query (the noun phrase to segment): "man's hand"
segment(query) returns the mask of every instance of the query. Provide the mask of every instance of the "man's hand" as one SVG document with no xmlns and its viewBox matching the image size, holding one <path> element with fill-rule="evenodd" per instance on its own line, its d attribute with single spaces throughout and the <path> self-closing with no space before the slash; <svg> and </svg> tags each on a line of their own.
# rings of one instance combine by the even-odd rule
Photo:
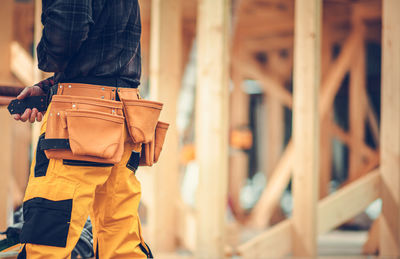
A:
<svg viewBox="0 0 400 259">
<path fill-rule="evenodd" d="M 22 115 L 17 114 L 13 116 L 15 120 L 20 120 L 24 122 L 28 120 L 32 123 L 35 122 L 35 118 L 39 123 L 42 119 L 44 115 L 35 108 L 31 109 L 27 108 L 25 111 Z M 31 96 L 39 96 L 44 95 L 43 91 L 39 86 L 35 85 L 33 86 L 29 86 L 24 89 L 17 97 L 17 99 L 21 100 Z"/>
</svg>

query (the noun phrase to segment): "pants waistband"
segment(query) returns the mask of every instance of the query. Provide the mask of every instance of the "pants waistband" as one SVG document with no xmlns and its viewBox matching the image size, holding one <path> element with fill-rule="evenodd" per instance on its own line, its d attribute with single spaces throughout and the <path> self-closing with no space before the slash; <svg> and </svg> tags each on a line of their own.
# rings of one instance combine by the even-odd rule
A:
<svg viewBox="0 0 400 259">
<path fill-rule="evenodd" d="M 139 82 L 133 82 L 125 80 L 118 76 L 114 77 L 101 77 L 88 76 L 84 77 L 76 78 L 69 80 L 62 81 L 59 83 L 71 83 L 88 84 L 105 86 L 109 86 L 125 88 L 138 88 L 139 84 Z"/>
</svg>

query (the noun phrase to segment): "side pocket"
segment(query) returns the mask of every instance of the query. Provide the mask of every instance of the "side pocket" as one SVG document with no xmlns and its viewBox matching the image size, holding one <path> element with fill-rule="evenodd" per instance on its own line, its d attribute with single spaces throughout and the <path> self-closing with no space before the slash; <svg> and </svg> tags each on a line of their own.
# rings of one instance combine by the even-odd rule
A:
<svg viewBox="0 0 400 259">
<path fill-rule="evenodd" d="M 163 104 L 158 102 L 150 101 L 141 99 L 139 100 L 130 100 L 122 99 L 124 106 L 125 115 L 127 122 L 128 129 L 134 143 L 148 143 L 153 140 L 154 133 L 157 123 Z"/>
<path fill-rule="evenodd" d="M 35 197 L 24 202 L 23 205 L 24 224 L 22 230 L 20 238 L 22 243 L 27 243 L 59 247 L 66 247 L 67 239 L 71 217 L 72 207 L 72 197 L 70 199 L 55 201 L 39 197 Z"/>
<path fill-rule="evenodd" d="M 154 163 L 156 163 L 158 161 L 165 139 L 167 131 L 169 127 L 169 124 L 164 122 L 159 121 L 157 124 L 155 132 L 155 138 L 154 143 L 155 141 L 154 148 Z"/>
<path fill-rule="evenodd" d="M 85 110 L 67 110 L 66 114 L 68 131 L 71 150 L 74 155 L 94 156 L 107 159 L 112 158 L 116 153 L 121 154 L 120 149 L 123 149 L 123 141 L 122 139 L 124 127 L 124 117 L 100 112 Z"/>
</svg>

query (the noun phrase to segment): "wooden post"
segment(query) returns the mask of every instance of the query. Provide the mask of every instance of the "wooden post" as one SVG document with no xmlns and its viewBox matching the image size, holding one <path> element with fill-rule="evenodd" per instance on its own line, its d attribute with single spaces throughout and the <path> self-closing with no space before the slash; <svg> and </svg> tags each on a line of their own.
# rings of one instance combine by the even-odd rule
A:
<svg viewBox="0 0 400 259">
<path fill-rule="evenodd" d="M 151 21 L 150 70 L 150 93 L 151 99 L 163 102 L 164 106 L 160 120 L 170 123 L 170 127 L 166 138 L 162 155 L 157 165 L 154 166 L 153 173 L 154 201 L 149 209 L 149 220 L 150 240 L 153 246 L 156 251 L 174 251 L 176 244 L 176 210 L 175 210 L 178 192 L 178 181 L 179 165 L 178 146 L 178 135 L 176 127 L 176 106 L 181 80 L 181 25 L 182 5 L 180 0 L 152 0 Z"/>
<path fill-rule="evenodd" d="M 198 49 L 197 56 L 198 61 L 197 70 L 196 117 L 196 157 L 199 167 L 199 182 L 196 207 L 198 211 L 197 258 L 224 258 L 224 243 L 225 215 L 227 202 L 228 150 L 228 102 L 229 98 L 228 87 L 228 71 L 229 65 L 228 50 L 230 11 L 230 0 L 201 0 L 198 7 L 197 30 L 197 45 Z"/>
<path fill-rule="evenodd" d="M 10 82 L 11 78 L 11 53 L 10 49 L 13 33 L 12 35 L 13 28 L 12 24 L 13 4 L 14 0 L 3 0 L 1 5 L 0 12 L 1 21 L 0 28 L 1 32 L 0 43 L 1 58 L 0 59 L 0 82 Z"/>
<path fill-rule="evenodd" d="M 394 258 L 400 256 L 400 129 L 400 76 L 399 72 L 400 68 L 400 1 L 396 0 L 383 0 L 383 15 L 382 24 L 383 28 L 382 51 L 382 79 L 381 102 L 381 163 L 382 191 L 382 215 L 380 221 L 380 252 L 381 256 Z"/>
<path fill-rule="evenodd" d="M 2 231 L 6 229 L 8 224 L 8 219 L 12 210 L 12 195 L 10 183 L 11 183 L 12 163 L 12 118 L 8 112 L 5 108 L 0 108 L 0 118 L 1 122 L 0 133 L 1 146 L 0 151 L 0 165 L 1 169 L 0 174 L 1 179 L 0 184 L 0 228 Z"/>
<path fill-rule="evenodd" d="M 0 186 L 0 229 L 5 230 L 7 226 L 7 221 L 11 207 L 10 202 L 12 200 L 10 196 L 11 190 L 10 186 L 11 184 L 12 162 L 11 133 L 12 126 L 11 125 L 11 118 L 6 109 L 2 108 L 0 110 L 0 118 L 1 122 L 0 127 L 0 141 L 1 145 L 0 154 L 0 175 L 1 179 Z M 13 28 L 12 24 L 13 4 L 14 0 L 3 0 L 0 10 L 0 16 L 2 20 L 0 24 L 0 30 L 2 34 L 0 41 L 0 50 L 1 54 L 0 63 L 0 82 L 6 83 L 10 83 L 12 78 L 11 71 L 11 52 L 12 32 Z"/>
<path fill-rule="evenodd" d="M 240 192 L 246 181 L 248 173 L 248 155 L 242 150 L 234 150 L 230 153 L 229 168 L 229 195 L 232 206 L 233 213 L 236 217 L 236 219 L 241 220 L 244 215 L 244 211 L 241 207 L 240 202 Z M 247 126 L 249 122 L 249 95 L 243 91 L 241 87 L 243 80 L 242 76 L 239 71 L 234 71 L 232 78 L 235 87 L 231 93 L 230 112 L 230 122 L 231 130 L 237 130 L 241 127 Z"/>
<path fill-rule="evenodd" d="M 364 41 L 362 40 L 357 52 L 356 58 L 351 66 L 350 71 L 349 110 L 350 131 L 351 137 L 349 164 L 349 181 L 355 180 L 360 177 L 357 175 L 358 169 L 363 165 L 363 158 L 360 152 L 360 147 L 364 144 L 365 132 L 366 106 L 366 101 L 365 97 L 366 93 L 366 69 L 365 65 L 366 59 L 365 55 Z M 355 30 L 363 32 L 365 27 L 359 19 L 354 18 L 354 23 Z M 361 36 L 363 39 L 364 32 Z"/>
<path fill-rule="evenodd" d="M 293 173 L 293 197 L 294 201 L 293 210 L 293 255 L 311 257 L 316 256 L 317 250 L 317 216 L 319 156 L 319 121 L 318 102 L 320 82 L 320 48 L 321 0 L 295 0 L 295 35 L 294 58 L 293 133 L 294 145 L 295 151 Z"/>
<path fill-rule="evenodd" d="M 320 125 L 321 123 L 320 140 L 320 166 L 319 189 L 319 198 L 321 199 L 325 197 L 329 194 L 330 188 L 330 184 L 332 169 L 332 132 L 331 130 L 333 122 L 333 107 L 331 106 L 329 111 L 325 117 L 321 118 Z M 333 59 L 332 54 L 332 30 L 329 23 L 325 19 L 323 19 L 323 24 L 321 44 L 321 77 L 325 78 L 328 73 Z M 326 12 L 327 8 L 322 11 Z M 321 83 L 321 89 L 323 86 Z"/>
</svg>

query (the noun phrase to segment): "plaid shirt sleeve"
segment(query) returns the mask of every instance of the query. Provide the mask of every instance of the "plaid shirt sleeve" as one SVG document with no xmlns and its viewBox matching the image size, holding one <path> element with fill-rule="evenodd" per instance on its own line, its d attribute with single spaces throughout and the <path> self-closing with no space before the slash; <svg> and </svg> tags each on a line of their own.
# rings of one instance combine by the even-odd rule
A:
<svg viewBox="0 0 400 259">
<path fill-rule="evenodd" d="M 92 0 L 43 0 L 42 9 L 43 7 L 42 14 L 43 32 L 41 40 L 37 48 L 39 69 L 48 72 L 62 72 L 66 67 L 69 61 L 79 49 L 82 43 L 87 38 L 90 27 L 93 23 L 92 16 Z"/>
<path fill-rule="evenodd" d="M 54 80 L 54 76 L 53 76 L 36 83 L 35 85 L 40 87 L 43 91 L 46 95 L 47 94 L 50 88 L 51 87 L 55 84 Z"/>
</svg>

